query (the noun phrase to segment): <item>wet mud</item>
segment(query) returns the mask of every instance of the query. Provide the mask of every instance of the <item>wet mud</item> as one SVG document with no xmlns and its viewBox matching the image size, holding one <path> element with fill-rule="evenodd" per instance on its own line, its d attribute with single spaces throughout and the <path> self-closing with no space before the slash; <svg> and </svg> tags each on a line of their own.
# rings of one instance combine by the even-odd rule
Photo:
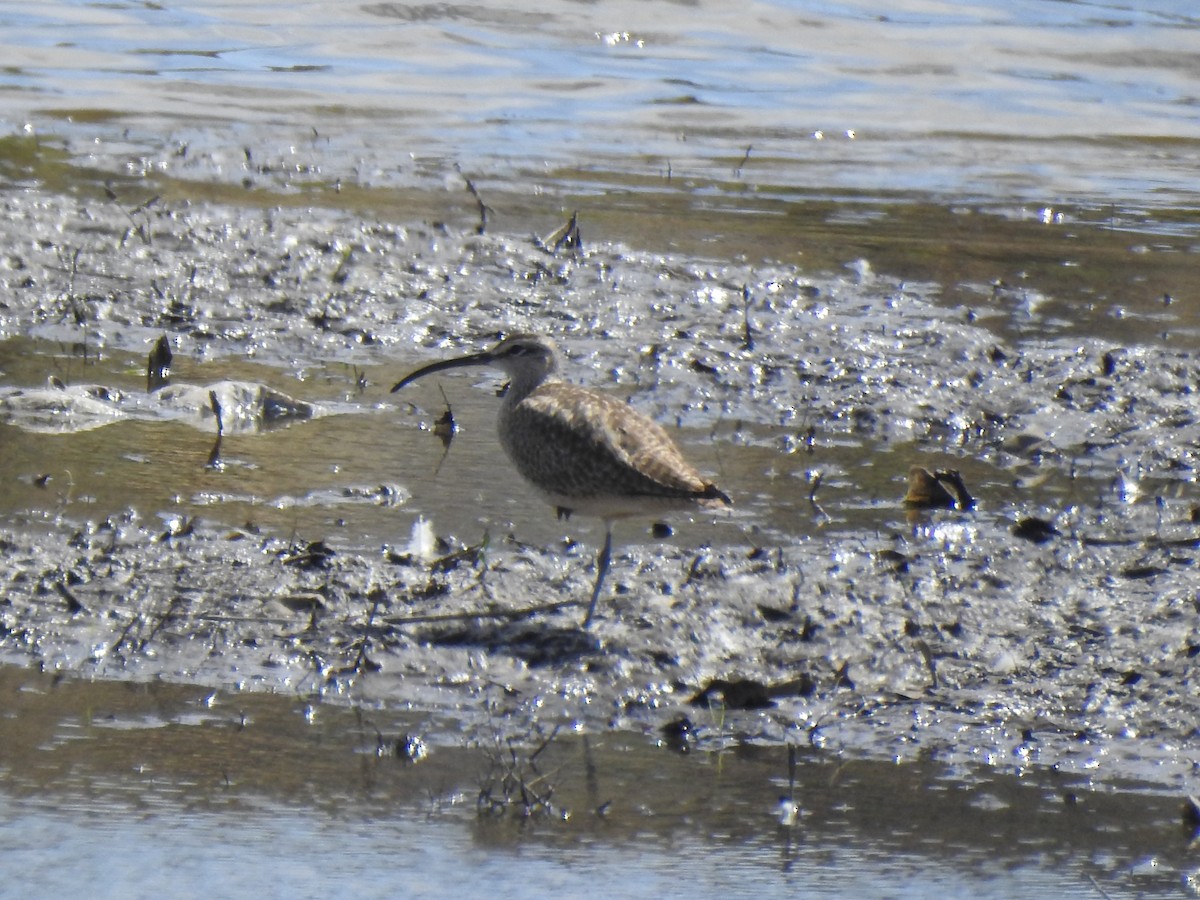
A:
<svg viewBox="0 0 1200 900">
<path fill-rule="evenodd" d="M 619 729 L 699 746 L 794 745 L 869 758 L 986 765 L 1006 771 L 1065 771 L 1192 791 L 1195 761 L 1197 621 L 1196 364 L 1193 353 L 1041 328 L 1036 288 L 979 290 L 976 303 L 945 303 L 938 286 L 877 274 L 863 261 L 841 272 L 809 272 L 789 264 L 664 255 L 611 242 L 585 243 L 554 252 L 519 230 L 479 232 L 470 215 L 451 223 L 382 221 L 330 209 L 164 201 L 139 208 L 30 190 L 3 194 L 5 263 L 0 273 L 0 434 L 6 459 L 0 647 L 5 661 L 89 677 L 205 683 L 425 710 L 456 728 L 500 720 L 514 737 L 560 726 L 593 734 Z M 580 629 L 599 529 L 553 520 L 500 459 L 491 420 L 497 380 L 467 375 L 394 399 L 386 388 L 414 365 L 470 350 L 514 330 L 550 333 L 569 357 L 568 378 L 613 392 L 676 431 L 687 453 L 735 499 L 730 516 L 684 522 L 664 541 L 631 527 L 620 539 L 594 628 Z M 974 503 L 904 504 L 910 466 L 957 473 Z M 164 334 L 175 359 L 172 387 L 146 394 L 144 360 Z M 106 443 L 89 444 L 68 472 L 57 454 L 91 434 L 136 435 L 140 447 L 104 460 Z M 115 491 L 106 470 L 133 459 L 162 494 Z M 328 481 L 314 497 L 276 450 L 285 442 L 296 456 L 318 461 Z M 1188 328 L 1170 303 L 1125 311 L 1150 328 Z M 327 514 L 297 526 L 293 504 L 264 503 L 284 486 Z M 436 428 L 449 406 L 467 426 L 444 446 Z M 233 436 L 216 454 L 215 386 Z M 359 446 L 369 448 L 360 470 L 338 468 Z M 184 433 L 187 455 L 162 450 Z M 1020 341 L 1006 327 L 1024 321 Z"/>
</svg>

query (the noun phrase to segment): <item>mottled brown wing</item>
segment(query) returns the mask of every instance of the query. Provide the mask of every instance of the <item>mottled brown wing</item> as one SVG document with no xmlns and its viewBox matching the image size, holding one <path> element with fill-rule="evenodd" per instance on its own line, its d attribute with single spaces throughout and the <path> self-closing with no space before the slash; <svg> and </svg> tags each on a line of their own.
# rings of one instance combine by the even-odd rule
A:
<svg viewBox="0 0 1200 900">
<path fill-rule="evenodd" d="M 541 386 L 509 413 L 504 443 L 518 470 L 542 489 L 566 497 L 589 497 L 607 493 L 684 499 L 718 498 L 723 496 L 687 462 L 669 436 L 657 423 L 614 398 L 568 384 L 554 383 Z"/>
</svg>

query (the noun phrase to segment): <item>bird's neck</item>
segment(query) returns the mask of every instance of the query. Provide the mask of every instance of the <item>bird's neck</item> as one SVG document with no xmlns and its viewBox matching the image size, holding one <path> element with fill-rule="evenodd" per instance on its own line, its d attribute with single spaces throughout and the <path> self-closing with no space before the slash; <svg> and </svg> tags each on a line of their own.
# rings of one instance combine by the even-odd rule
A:
<svg viewBox="0 0 1200 900">
<path fill-rule="evenodd" d="M 544 372 L 522 372 L 513 374 L 503 401 L 509 406 L 515 406 L 531 394 L 543 384 L 558 380 L 554 370 Z"/>
</svg>

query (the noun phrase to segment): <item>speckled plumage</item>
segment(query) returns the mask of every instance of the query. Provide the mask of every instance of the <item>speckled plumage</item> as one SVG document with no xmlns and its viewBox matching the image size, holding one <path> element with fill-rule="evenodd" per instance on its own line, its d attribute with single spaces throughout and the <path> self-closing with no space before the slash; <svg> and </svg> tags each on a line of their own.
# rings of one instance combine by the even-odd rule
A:
<svg viewBox="0 0 1200 900">
<path fill-rule="evenodd" d="M 518 471 L 538 489 L 552 505 L 604 519 L 616 519 L 697 505 L 720 503 L 723 496 L 687 462 L 665 431 L 656 423 L 615 398 L 553 380 L 542 384 L 515 402 L 505 402 L 499 417 L 499 440 Z"/>
<path fill-rule="evenodd" d="M 427 374 L 461 366 L 490 365 L 503 369 L 511 379 L 499 416 L 499 441 L 517 469 L 555 508 L 603 519 L 607 537 L 597 563 L 597 577 L 584 626 L 589 626 L 611 555 L 611 522 L 625 517 L 656 514 L 687 508 L 719 508 L 731 505 L 728 497 L 687 462 L 662 426 L 613 397 L 560 381 L 558 352 L 553 342 L 541 336 L 520 334 L 507 338 L 490 351 L 435 363 L 414 371 L 395 385 L 393 392 Z"/>
</svg>

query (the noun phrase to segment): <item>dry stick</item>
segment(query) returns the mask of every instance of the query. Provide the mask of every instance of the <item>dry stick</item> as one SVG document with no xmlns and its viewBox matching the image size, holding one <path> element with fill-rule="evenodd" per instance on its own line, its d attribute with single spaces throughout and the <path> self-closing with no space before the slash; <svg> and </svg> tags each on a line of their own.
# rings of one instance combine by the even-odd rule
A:
<svg viewBox="0 0 1200 900">
<path fill-rule="evenodd" d="M 516 620 L 544 613 L 555 612 L 562 609 L 583 606 L 584 600 L 567 600 L 549 604 L 527 607 L 514 610 L 498 611 L 433 614 L 389 618 L 382 620 L 390 626 L 476 619 L 489 619 Z"/>
<path fill-rule="evenodd" d="M 216 419 L 217 429 L 217 436 L 223 436 L 223 410 L 218 398 L 215 390 L 210 389 L 209 396 L 211 407 Z"/>
<path fill-rule="evenodd" d="M 373 628 L 380 604 L 385 596 L 385 592 L 381 589 L 377 588 L 371 592 L 372 598 L 372 604 L 359 646 L 357 654 L 351 668 L 355 675 L 361 674 L 363 664 L 366 660 L 367 647 L 369 642 L 369 633 Z"/>
<path fill-rule="evenodd" d="M 258 624 L 268 624 L 284 627 L 296 624 L 296 619 L 292 618 L 261 616 L 240 616 L 210 613 L 202 613 L 191 616 L 195 621 L 212 623 L 237 624 L 253 623 Z M 175 617 L 179 614 L 175 614 L 171 617 Z"/>
<path fill-rule="evenodd" d="M 747 285 L 742 285 L 744 326 L 743 345 L 745 350 L 749 352 L 754 350 L 755 345 L 752 325 L 750 317 L 750 308 L 752 301 L 752 294 Z"/>
<path fill-rule="evenodd" d="M 88 327 L 86 313 L 80 306 L 80 302 L 75 290 L 77 276 L 79 269 L 78 263 L 82 252 L 82 248 L 74 248 L 67 270 L 68 280 L 66 299 L 70 305 L 70 314 L 83 331 L 83 360 L 86 367 L 88 359 Z M 64 256 L 64 249 L 60 248 L 58 254 L 60 264 L 65 266 L 67 262 Z"/>
<path fill-rule="evenodd" d="M 108 654 L 114 654 L 124 647 L 128 647 L 133 653 L 141 653 L 165 626 L 168 621 L 180 616 L 177 610 L 181 604 L 185 602 L 183 597 L 178 594 L 174 594 L 169 602 L 166 610 L 160 614 L 148 633 L 140 638 L 136 643 L 132 640 L 132 633 L 135 626 L 140 627 L 147 624 L 147 617 L 140 612 L 135 613 L 128 622 L 115 642 L 109 647 Z"/>
<path fill-rule="evenodd" d="M 212 410 L 216 418 L 217 430 L 216 437 L 205 466 L 211 469 L 223 469 L 224 465 L 221 459 L 221 447 L 224 429 L 223 422 L 223 411 L 215 390 L 209 390 L 209 397 Z"/>
<path fill-rule="evenodd" d="M 123 247 L 130 233 L 136 233 L 145 245 L 150 246 L 152 242 L 151 236 L 145 223 L 139 223 L 135 220 L 134 216 L 145 212 L 161 198 L 158 194 L 131 210 L 126 209 L 121 203 L 117 194 L 110 186 L 106 185 L 105 190 L 106 195 L 124 214 L 129 221 L 131 226 L 125 233 L 121 242 Z"/>
<path fill-rule="evenodd" d="M 122 631 L 120 635 L 117 639 L 109 648 L 108 655 L 113 655 L 125 644 L 131 633 L 135 625 L 144 622 L 141 613 L 135 613 L 129 622 Z"/>
<path fill-rule="evenodd" d="M 137 647 L 137 652 L 142 653 L 147 646 L 158 634 L 165 626 L 168 620 L 176 617 L 176 611 L 179 606 L 183 602 L 183 598 L 176 593 L 169 602 L 167 610 L 159 616 L 148 634 L 141 639 Z"/>
<path fill-rule="evenodd" d="M 87 608 L 69 589 L 62 581 L 57 580 L 53 582 L 53 586 L 65 603 L 67 607 L 68 612 L 72 615 L 82 612 L 87 612 Z"/>
<path fill-rule="evenodd" d="M 468 190 L 477 202 L 480 218 L 480 223 L 477 229 L 477 234 L 482 235 L 486 232 L 488 212 L 495 212 L 482 199 L 480 194 L 471 178 L 462 172 L 461 168 L 456 165 L 456 168 L 464 179 Z"/>
<path fill-rule="evenodd" d="M 1093 886 L 1105 900 L 1112 900 L 1111 895 L 1103 889 L 1094 876 L 1087 872 L 1087 876 Z"/>
<path fill-rule="evenodd" d="M 107 577 L 112 577 L 115 569 L 115 554 L 118 540 L 119 530 L 115 525 L 111 529 L 109 546 L 104 552 L 104 557 L 101 558 L 107 558 L 108 566 Z"/>
<path fill-rule="evenodd" d="M 927 642 L 922 639 L 918 639 L 915 644 L 924 661 L 931 678 L 931 687 L 937 689 L 940 685 L 936 665 L 936 661 L 931 648 Z"/>
<path fill-rule="evenodd" d="M 740 163 L 734 168 L 734 177 L 741 179 L 743 168 L 749 161 L 752 149 L 752 145 L 748 145 L 745 151 L 745 153 Z"/>
<path fill-rule="evenodd" d="M 512 610 L 433 614 L 378 619 L 389 627 L 415 624 L 482 619 L 516 620 L 530 617 L 543 613 L 552 613 L 563 609 L 581 607 L 585 601 L 579 600 L 566 600 L 548 604 L 526 607 Z M 220 623 L 252 623 L 286 625 L 294 623 L 292 618 L 261 616 L 243 616 L 209 613 L 195 613 L 190 616 L 197 621 Z M 368 618 L 367 629 L 375 629 L 379 602 L 377 599 Z M 176 618 L 181 614 L 169 611 L 163 618 Z"/>
<path fill-rule="evenodd" d="M 544 239 L 535 238 L 535 241 L 541 249 L 551 254 L 556 254 L 565 247 L 571 249 L 577 254 L 582 251 L 582 242 L 581 233 L 578 223 L 578 213 L 576 210 L 571 216 L 567 222 Z M 543 265 L 538 271 L 542 274 L 549 274 Z"/>
<path fill-rule="evenodd" d="M 817 498 L 817 492 L 823 481 L 823 473 L 817 472 L 810 481 L 808 499 L 814 511 L 826 520 L 830 518 L 829 514 L 824 510 Z"/>
<path fill-rule="evenodd" d="M 531 764 L 535 762 L 537 758 L 552 742 L 558 734 L 561 726 L 556 724 L 551 732 L 533 752 L 529 755 L 528 759 Z"/>
<path fill-rule="evenodd" d="M 582 607 L 584 600 L 568 600 L 549 604 L 505 611 L 430 614 L 404 617 L 393 617 L 378 620 L 390 627 L 419 624 L 477 619 L 506 619 L 515 620 L 531 617 L 541 613 L 551 613 L 567 608 Z M 291 618 L 260 616 L 243 616 L 209 613 L 192 614 L 193 620 L 216 623 L 247 623 L 270 624 L 284 626 L 296 622 Z M 374 629 L 378 627 L 374 622 L 375 614 L 373 610 L 368 622 L 367 629 Z M 180 613 L 169 613 L 165 618 L 178 618 Z"/>
</svg>

